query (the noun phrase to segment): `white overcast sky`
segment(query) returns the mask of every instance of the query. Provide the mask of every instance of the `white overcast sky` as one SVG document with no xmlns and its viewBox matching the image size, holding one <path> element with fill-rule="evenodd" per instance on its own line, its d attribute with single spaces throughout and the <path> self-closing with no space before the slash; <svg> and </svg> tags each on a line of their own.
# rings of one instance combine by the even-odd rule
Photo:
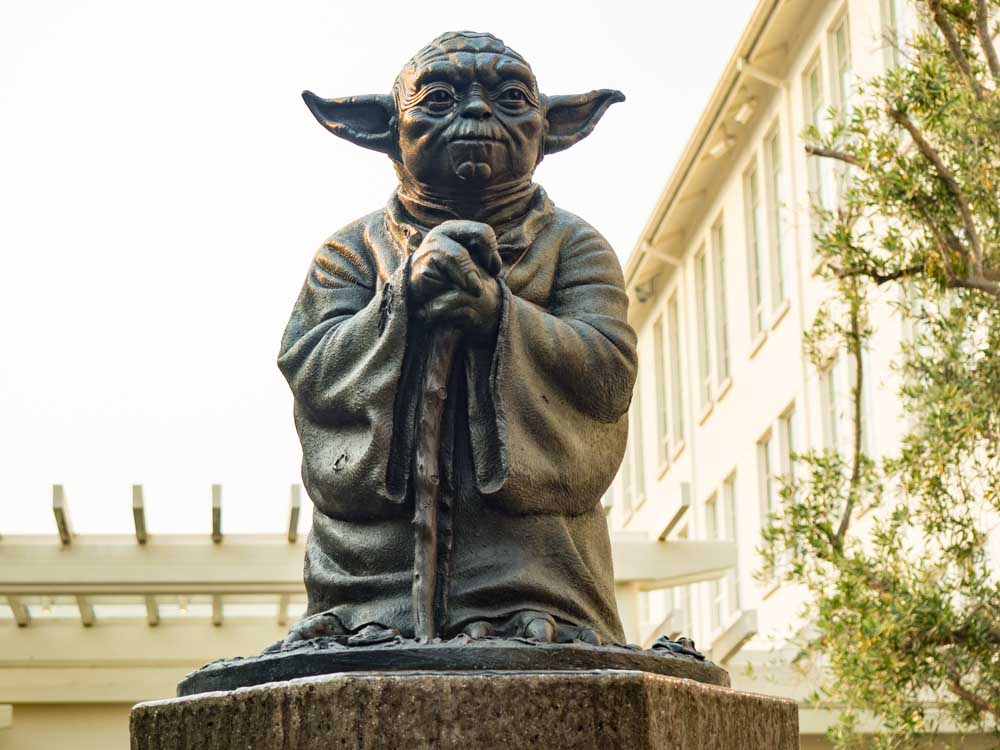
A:
<svg viewBox="0 0 1000 750">
<path fill-rule="evenodd" d="M 325 96 L 387 92 L 404 61 L 445 29 L 494 32 L 530 60 L 544 93 L 561 94 L 606 87 L 624 90 L 628 101 L 614 106 L 588 140 L 545 161 L 535 176 L 557 204 L 582 216 L 605 234 L 625 260 L 752 11 L 754 0 L 569 2 L 384 2 L 181 0 L 167 3 L 144 0 L 5 0 L 0 6 L 0 518 L 0 533 L 52 533 L 51 483 L 65 484 L 75 527 L 80 532 L 129 532 L 131 483 L 144 483 L 150 532 L 208 530 L 211 482 L 224 484 L 224 531 L 278 531 L 284 522 L 289 484 L 298 480 L 299 446 L 291 421 L 291 396 L 274 363 L 280 336 L 315 249 L 332 231 L 385 203 L 395 181 L 388 158 L 338 140 L 318 126 L 298 96 L 305 87 Z"/>
</svg>

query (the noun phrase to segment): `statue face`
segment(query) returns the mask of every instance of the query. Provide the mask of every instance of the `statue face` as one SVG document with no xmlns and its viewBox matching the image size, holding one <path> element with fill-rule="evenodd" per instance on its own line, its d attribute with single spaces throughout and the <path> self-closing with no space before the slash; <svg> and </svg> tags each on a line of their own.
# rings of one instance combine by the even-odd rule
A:
<svg viewBox="0 0 1000 750">
<path fill-rule="evenodd" d="M 444 190 L 507 184 L 529 178 L 539 160 L 546 129 L 545 115 L 532 71 L 519 59 L 493 52 L 462 51 L 440 56 L 401 73 L 397 90 L 399 152 L 404 169 L 421 183 Z"/>
<path fill-rule="evenodd" d="M 355 144 L 388 155 L 405 174 L 433 191 L 482 197 L 482 190 L 528 179 L 543 156 L 567 149 L 590 133 L 611 104 L 625 100 L 617 90 L 603 89 L 575 95 L 541 96 L 531 69 L 521 56 L 491 34 L 471 32 L 449 32 L 438 37 L 414 56 L 397 77 L 392 96 L 379 94 L 326 99 L 304 90 L 303 99 L 318 121 L 331 132 Z"/>
</svg>

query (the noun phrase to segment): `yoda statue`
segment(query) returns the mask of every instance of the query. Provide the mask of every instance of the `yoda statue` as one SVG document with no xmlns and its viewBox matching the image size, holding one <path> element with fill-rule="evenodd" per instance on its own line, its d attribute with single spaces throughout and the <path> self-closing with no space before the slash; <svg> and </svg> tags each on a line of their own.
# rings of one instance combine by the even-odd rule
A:
<svg viewBox="0 0 1000 750">
<path fill-rule="evenodd" d="M 284 334 L 278 362 L 295 398 L 295 421 L 303 452 L 302 480 L 316 508 L 304 563 L 309 610 L 288 635 L 283 648 L 320 636 L 371 644 L 387 638 L 510 638 L 557 643 L 622 644 L 624 637 L 616 608 L 609 536 L 600 500 L 616 474 L 626 445 L 628 408 L 636 372 L 636 337 L 626 320 L 627 302 L 620 265 L 608 242 L 585 221 L 556 207 L 531 176 L 543 158 L 580 142 L 623 94 L 609 89 L 571 96 L 544 96 L 527 61 L 489 33 L 453 32 L 438 37 L 406 63 L 389 94 L 323 99 L 307 91 L 302 96 L 318 122 L 339 137 L 390 157 L 399 182 L 387 205 L 335 232 L 317 251 Z"/>
</svg>

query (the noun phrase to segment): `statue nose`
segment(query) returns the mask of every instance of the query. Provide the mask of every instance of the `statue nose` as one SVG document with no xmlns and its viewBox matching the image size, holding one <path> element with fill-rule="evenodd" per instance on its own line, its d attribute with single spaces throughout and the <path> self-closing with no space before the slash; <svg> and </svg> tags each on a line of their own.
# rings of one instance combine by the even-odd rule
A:
<svg viewBox="0 0 1000 750">
<path fill-rule="evenodd" d="M 492 116 L 492 112 L 488 103 L 480 96 L 473 96 L 468 99 L 463 108 L 462 113 L 464 117 L 479 119 L 487 119 Z"/>
</svg>

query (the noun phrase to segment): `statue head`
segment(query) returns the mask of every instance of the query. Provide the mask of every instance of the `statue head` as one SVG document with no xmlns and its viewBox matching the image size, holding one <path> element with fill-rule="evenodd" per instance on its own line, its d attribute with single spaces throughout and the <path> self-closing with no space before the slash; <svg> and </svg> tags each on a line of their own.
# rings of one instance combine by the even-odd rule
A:
<svg viewBox="0 0 1000 750">
<path fill-rule="evenodd" d="M 438 37 L 409 60 L 397 77 L 391 94 L 324 99 L 306 90 L 302 98 L 318 121 L 331 132 L 360 146 L 385 153 L 393 160 L 402 180 L 412 180 L 426 189 L 445 194 L 479 192 L 530 181 L 534 169 L 545 155 L 566 149 L 589 134 L 611 104 L 625 100 L 620 91 L 599 90 L 573 96 L 547 96 L 540 93 L 532 69 L 522 56 L 488 33 L 450 32 Z"/>
</svg>

